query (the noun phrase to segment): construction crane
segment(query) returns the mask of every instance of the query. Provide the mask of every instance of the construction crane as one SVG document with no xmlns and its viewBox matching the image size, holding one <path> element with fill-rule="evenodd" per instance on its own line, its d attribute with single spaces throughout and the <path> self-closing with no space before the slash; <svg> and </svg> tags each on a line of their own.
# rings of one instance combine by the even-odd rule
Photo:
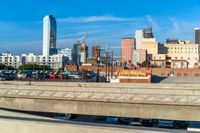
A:
<svg viewBox="0 0 200 133">
<path fill-rule="evenodd" d="M 79 42 L 85 44 L 87 43 L 87 35 L 82 36 L 79 40 L 78 38 L 77 42 Z"/>
<path fill-rule="evenodd" d="M 119 46 L 112 46 L 106 45 L 106 50 L 110 51 L 111 49 L 121 49 L 121 47 Z M 120 58 L 121 60 L 121 55 L 116 56 L 113 56 L 113 58 Z M 120 54 L 120 52 L 118 53 Z M 114 50 L 112 50 L 112 51 L 113 51 Z"/>
</svg>

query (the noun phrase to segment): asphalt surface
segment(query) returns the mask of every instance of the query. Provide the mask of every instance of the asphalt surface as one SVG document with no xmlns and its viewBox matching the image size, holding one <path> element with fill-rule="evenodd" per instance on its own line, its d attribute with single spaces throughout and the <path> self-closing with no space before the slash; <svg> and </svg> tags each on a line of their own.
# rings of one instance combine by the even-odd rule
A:
<svg viewBox="0 0 200 133">
<path fill-rule="evenodd" d="M 145 127 L 131 126 L 119 125 L 103 124 L 95 123 L 83 122 L 67 120 L 59 120 L 51 118 L 28 114 L 11 111 L 4 110 L 0 110 L 0 119 L 5 120 L 10 120 L 27 121 L 36 122 L 56 124 L 65 124 L 85 126 L 89 126 L 92 127 L 92 126 L 96 127 L 113 128 L 118 129 L 116 130 L 125 129 L 140 130 L 145 132 L 146 131 L 160 132 L 169 133 L 187 133 L 187 131 L 185 130 L 166 129 L 162 128 L 153 128 Z"/>
</svg>

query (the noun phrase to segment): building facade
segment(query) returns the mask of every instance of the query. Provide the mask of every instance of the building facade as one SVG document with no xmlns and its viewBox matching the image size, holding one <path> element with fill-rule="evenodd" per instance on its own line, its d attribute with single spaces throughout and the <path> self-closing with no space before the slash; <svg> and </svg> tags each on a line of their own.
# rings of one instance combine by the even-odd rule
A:
<svg viewBox="0 0 200 133">
<path fill-rule="evenodd" d="M 146 38 L 154 38 L 153 32 L 152 31 L 152 27 L 149 27 L 143 30 L 143 37 Z"/>
<path fill-rule="evenodd" d="M 57 70 L 61 68 L 64 68 L 65 66 L 66 64 L 67 66 L 68 60 L 69 59 L 62 54 L 58 54 L 46 56 L 40 55 L 36 55 L 32 53 L 28 53 L 30 54 L 22 54 L 21 58 L 23 58 L 24 62 L 24 64 L 34 64 L 47 66 L 55 70 Z"/>
<path fill-rule="evenodd" d="M 194 31 L 194 43 L 196 44 L 200 44 L 200 28 L 195 28 Z"/>
<path fill-rule="evenodd" d="M 82 43 L 78 42 L 73 45 L 72 54 L 72 63 L 78 65 L 80 65 L 80 57 L 79 53 L 81 44 Z"/>
<path fill-rule="evenodd" d="M 145 38 L 144 40 L 143 38 L 142 49 L 142 50 L 146 50 L 147 52 L 147 62 L 149 62 L 153 59 L 153 55 L 157 55 L 159 50 L 159 45 L 155 38 Z"/>
<path fill-rule="evenodd" d="M 151 65 L 157 66 L 161 68 L 163 68 L 167 67 L 167 59 L 166 61 L 167 57 L 166 59 L 166 54 L 154 54 L 150 63 L 151 63 Z M 171 66 L 172 65 L 168 66 L 171 67 Z"/>
<path fill-rule="evenodd" d="M 143 30 L 136 30 L 135 34 L 136 44 L 136 49 L 140 49 L 143 47 L 141 47 L 144 37 L 144 35 Z"/>
<path fill-rule="evenodd" d="M 92 47 L 92 57 L 98 59 L 96 58 L 100 57 L 100 53 L 101 47 L 99 45 L 95 45 L 93 46 Z"/>
<path fill-rule="evenodd" d="M 199 61 L 199 44 L 190 44 L 186 43 L 184 44 L 164 44 L 164 45 L 167 49 L 167 54 L 169 65 L 171 62 L 171 68 L 194 68 L 198 65 Z"/>
<path fill-rule="evenodd" d="M 87 62 L 88 54 L 88 46 L 86 44 L 82 44 L 80 47 L 79 56 L 80 54 L 80 63 L 82 64 Z"/>
<path fill-rule="evenodd" d="M 43 56 L 48 56 L 50 55 L 57 54 L 56 43 L 57 29 L 56 18 L 55 20 L 54 16 L 50 15 L 46 16 L 45 16 L 43 20 Z"/>
<path fill-rule="evenodd" d="M 16 69 L 23 64 L 23 61 L 21 57 L 19 56 L 15 56 L 11 54 L 13 53 L 7 52 L 6 53 L 2 53 L 0 56 L 0 64 L 3 64 L 7 66 L 11 66 Z"/>
<path fill-rule="evenodd" d="M 146 61 L 147 55 L 147 51 L 145 50 L 138 49 L 140 50 L 133 50 L 133 52 L 132 61 L 134 66 L 139 66 L 137 65 L 141 64 Z"/>
<path fill-rule="evenodd" d="M 199 65 L 199 45 L 197 44 L 192 44 L 187 41 L 178 41 L 178 44 L 172 43 L 173 44 L 168 43 L 164 44 L 165 50 L 166 48 L 165 54 L 154 54 L 152 59 L 151 62 L 152 65 L 156 65 L 163 68 L 165 67 L 168 68 L 197 68 Z"/>
<path fill-rule="evenodd" d="M 134 38 L 123 38 L 121 42 L 121 56 L 122 60 L 128 62 L 132 61 L 132 57 L 133 51 L 136 47 L 136 42 Z"/>
<path fill-rule="evenodd" d="M 70 60 L 68 61 L 72 61 L 72 49 L 70 48 L 64 48 L 62 49 L 58 49 L 58 54 L 62 54 Z"/>
<path fill-rule="evenodd" d="M 81 44 L 79 40 L 77 43 L 73 45 L 72 54 L 72 63 L 77 65 L 81 65 L 82 63 L 86 63 L 87 62 L 88 54 L 88 46 L 85 44 Z"/>
</svg>

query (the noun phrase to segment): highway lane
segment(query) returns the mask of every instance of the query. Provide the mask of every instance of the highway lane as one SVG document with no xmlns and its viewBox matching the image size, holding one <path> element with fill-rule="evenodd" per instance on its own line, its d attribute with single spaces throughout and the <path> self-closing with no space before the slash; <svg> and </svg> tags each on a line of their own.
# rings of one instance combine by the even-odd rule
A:
<svg viewBox="0 0 200 133">
<path fill-rule="evenodd" d="M 28 114 L 5 110 L 0 110 L 0 121 L 14 121 L 29 122 L 45 124 L 52 124 L 65 126 L 74 125 L 83 127 L 96 128 L 102 128 L 120 130 L 129 130 L 145 132 L 151 132 L 168 133 L 173 133 L 171 132 L 178 133 L 187 133 L 187 131 L 185 130 L 166 129 L 162 128 L 154 128 L 144 127 L 132 126 L 118 125 L 102 124 L 98 123 L 80 122 L 68 120 L 59 120 L 47 117 L 43 117 L 41 116 Z"/>
</svg>

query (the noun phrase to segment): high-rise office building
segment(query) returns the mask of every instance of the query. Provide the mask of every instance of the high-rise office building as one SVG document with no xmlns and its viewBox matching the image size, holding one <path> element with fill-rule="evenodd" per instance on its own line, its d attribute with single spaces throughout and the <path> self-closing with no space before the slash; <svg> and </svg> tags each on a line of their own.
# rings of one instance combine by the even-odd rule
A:
<svg viewBox="0 0 200 133">
<path fill-rule="evenodd" d="M 152 27 L 148 27 L 148 28 L 143 30 L 144 38 L 154 38 L 152 30 Z"/>
<path fill-rule="evenodd" d="M 141 49 L 141 47 L 144 36 L 143 30 L 136 30 L 135 34 L 136 42 L 136 49 Z"/>
<path fill-rule="evenodd" d="M 166 38 L 166 43 L 169 44 L 179 44 L 179 40 L 175 38 L 168 38 L 167 40 Z"/>
<path fill-rule="evenodd" d="M 73 45 L 72 54 L 72 63 L 78 65 L 80 65 L 80 55 L 79 55 L 81 43 L 79 41 Z"/>
<path fill-rule="evenodd" d="M 87 62 L 88 52 L 88 46 L 86 44 L 82 44 L 80 41 L 76 41 L 78 42 L 73 45 L 72 54 L 72 63 L 77 65 L 81 65 L 82 63 L 86 63 Z"/>
<path fill-rule="evenodd" d="M 79 56 L 80 54 L 80 61 L 81 65 L 82 63 L 86 63 L 87 62 L 88 52 L 88 46 L 86 44 L 82 44 L 80 47 Z"/>
<path fill-rule="evenodd" d="M 132 55 L 133 51 L 135 48 L 135 39 L 133 38 L 123 38 L 121 42 L 121 54 L 122 60 L 127 62 L 132 61 Z"/>
<path fill-rule="evenodd" d="M 100 49 L 101 49 L 99 45 L 94 45 L 92 48 L 92 57 L 93 57 L 97 59 L 99 56 L 100 58 Z"/>
<path fill-rule="evenodd" d="M 43 20 L 43 56 L 54 55 L 52 54 L 57 54 L 56 43 L 57 27 L 56 20 L 53 15 L 47 15 L 49 16 L 45 16 Z"/>
<path fill-rule="evenodd" d="M 195 33 L 194 32 L 195 36 L 194 34 L 194 40 L 195 44 L 200 44 L 200 28 L 196 28 L 194 29 Z"/>
<path fill-rule="evenodd" d="M 70 60 L 68 61 L 72 61 L 72 49 L 70 48 L 64 48 L 62 49 L 58 49 L 58 54 L 62 54 Z"/>
</svg>

